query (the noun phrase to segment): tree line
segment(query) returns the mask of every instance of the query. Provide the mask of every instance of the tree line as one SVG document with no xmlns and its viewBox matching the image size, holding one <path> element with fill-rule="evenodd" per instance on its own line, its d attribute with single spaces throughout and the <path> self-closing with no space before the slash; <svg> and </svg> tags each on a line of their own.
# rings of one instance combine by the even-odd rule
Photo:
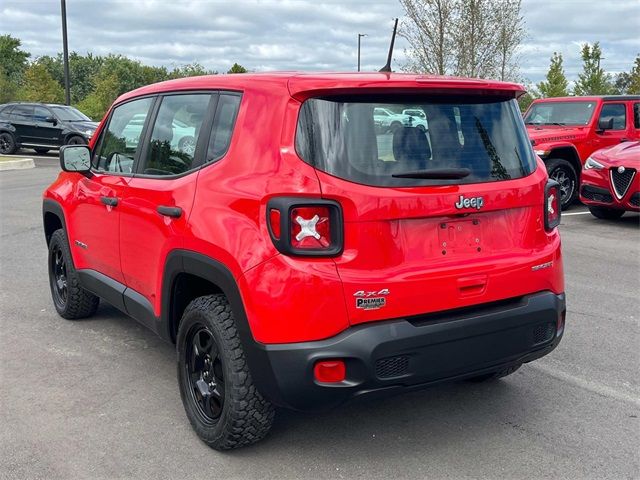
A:
<svg viewBox="0 0 640 480">
<path fill-rule="evenodd" d="M 71 104 L 93 119 L 100 120 L 114 100 L 123 93 L 151 83 L 185 77 L 219 73 L 208 69 L 197 63 L 192 63 L 169 69 L 165 67 L 149 66 L 121 55 L 111 54 L 104 56 L 71 52 L 69 56 L 69 68 Z M 20 39 L 7 35 L 0 35 L 0 103 L 19 100 L 48 103 L 63 103 L 65 98 L 64 89 L 64 71 L 62 53 L 55 56 L 43 56 L 33 59 L 28 51 L 23 50 Z M 246 73 L 247 69 L 236 63 L 226 73 Z"/>
<path fill-rule="evenodd" d="M 524 17 L 521 13 L 521 0 L 398 0 L 406 13 L 401 25 L 400 34 L 410 43 L 406 53 L 408 61 L 403 70 L 442 75 L 487 78 L 529 83 L 519 72 L 519 48 L 527 35 Z M 640 94 L 640 53 L 628 71 L 614 75 L 606 72 L 601 66 L 602 52 L 599 43 L 583 44 L 581 51 L 583 65 L 581 73 L 574 79 L 572 87 L 563 70 L 561 53 L 554 53 L 545 80 L 530 88 L 528 93 L 520 99 L 521 108 L 525 109 L 535 97 L 581 95 Z"/>
</svg>

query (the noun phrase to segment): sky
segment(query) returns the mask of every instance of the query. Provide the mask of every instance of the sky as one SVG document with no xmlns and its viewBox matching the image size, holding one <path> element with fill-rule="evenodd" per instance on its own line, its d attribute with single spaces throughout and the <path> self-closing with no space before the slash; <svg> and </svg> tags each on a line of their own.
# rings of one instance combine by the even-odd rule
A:
<svg viewBox="0 0 640 480">
<path fill-rule="evenodd" d="M 171 67 L 197 62 L 209 69 L 224 72 L 236 62 L 253 71 L 286 70 L 316 70 L 355 71 L 357 63 L 357 34 L 362 32 L 361 64 L 363 70 L 378 70 L 385 63 L 394 17 L 402 17 L 403 11 L 397 0 L 343 0 L 339 1 L 261 0 L 67 0 L 69 50 L 84 54 L 122 54 L 147 64 Z M 613 73 L 630 70 L 636 55 L 640 54 L 640 0 L 522 0 L 522 10 L 528 34 L 519 52 L 521 74 L 526 81 L 536 83 L 543 79 L 554 51 L 563 53 L 566 75 L 572 81 L 581 70 L 580 47 L 584 42 L 600 41 L 603 52 L 602 67 Z M 8 33 L 21 39 L 23 47 L 34 56 L 53 55 L 62 50 L 60 4 L 59 0 L 0 0 L 0 34 Z M 408 44 L 400 37 L 396 43 L 393 68 L 399 71 L 406 61 L 405 50 Z"/>
</svg>

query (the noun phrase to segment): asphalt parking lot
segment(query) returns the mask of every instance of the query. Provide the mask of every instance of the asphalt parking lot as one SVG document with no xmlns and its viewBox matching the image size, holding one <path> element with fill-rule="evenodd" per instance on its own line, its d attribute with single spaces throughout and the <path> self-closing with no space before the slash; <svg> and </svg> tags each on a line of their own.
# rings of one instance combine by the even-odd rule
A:
<svg viewBox="0 0 640 480">
<path fill-rule="evenodd" d="M 640 478 L 640 409 L 640 215 L 628 214 L 613 223 L 594 219 L 581 205 L 571 209 L 562 221 L 568 311 L 565 338 L 552 354 L 523 368 L 507 379 L 485 384 L 453 384 L 377 401 L 360 401 L 331 412 L 310 415 L 279 410 L 273 431 L 262 443 L 237 451 L 219 454 L 202 444 L 190 428 L 182 407 L 176 382 L 174 348 L 103 302 L 96 317 L 73 323 L 57 317 L 50 298 L 46 270 L 46 249 L 41 226 L 41 192 L 58 174 L 56 155 L 36 159 L 36 169 L 0 172 L 0 324 L 0 478 L 380 478 Z"/>
</svg>

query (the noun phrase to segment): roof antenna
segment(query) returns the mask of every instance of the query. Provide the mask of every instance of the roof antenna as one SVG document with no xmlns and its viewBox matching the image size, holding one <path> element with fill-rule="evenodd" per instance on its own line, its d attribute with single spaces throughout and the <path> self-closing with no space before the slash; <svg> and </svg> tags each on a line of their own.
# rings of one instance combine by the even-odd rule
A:
<svg viewBox="0 0 640 480">
<path fill-rule="evenodd" d="M 383 67 L 378 71 L 381 72 L 387 72 L 391 73 L 392 72 L 391 68 L 391 64 L 393 53 L 394 44 L 395 40 L 398 21 L 398 18 L 396 18 L 395 21 L 389 51 L 388 55 L 387 62 L 384 67 Z"/>
</svg>

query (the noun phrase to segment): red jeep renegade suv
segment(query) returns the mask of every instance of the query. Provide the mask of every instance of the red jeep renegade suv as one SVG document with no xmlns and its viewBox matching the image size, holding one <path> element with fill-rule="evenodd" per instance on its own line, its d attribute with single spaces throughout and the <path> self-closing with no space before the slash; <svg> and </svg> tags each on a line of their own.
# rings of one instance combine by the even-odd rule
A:
<svg viewBox="0 0 640 480">
<path fill-rule="evenodd" d="M 276 406 L 298 409 L 331 408 L 362 394 L 405 391 L 448 380 L 497 378 L 555 349 L 564 330 L 565 301 L 559 232 L 559 190 L 533 152 L 515 99 L 524 91 L 516 84 L 474 80 L 382 73 L 350 74 L 271 73 L 189 78 L 151 85 L 121 96 L 109 111 L 89 146 L 66 146 L 60 153 L 63 172 L 44 194 L 44 228 L 49 251 L 50 284 L 55 307 L 63 318 L 75 319 L 94 315 L 100 297 L 176 344 L 179 386 L 186 413 L 198 436 L 215 449 L 228 449 L 257 441 L 269 431 Z M 397 113 L 407 109 L 424 111 L 428 129 L 406 126 L 387 133 L 375 128 L 374 112 L 381 107 Z M 182 136 L 193 137 L 192 148 L 180 148 Z"/>
<path fill-rule="evenodd" d="M 621 96 L 563 97 L 540 99 L 533 102 L 524 117 L 527 128 L 536 153 L 544 160 L 550 176 L 560 184 L 562 196 L 562 208 L 566 208 L 578 197 L 578 188 L 583 164 L 594 151 L 628 141 L 640 140 L 640 95 Z"/>
</svg>

